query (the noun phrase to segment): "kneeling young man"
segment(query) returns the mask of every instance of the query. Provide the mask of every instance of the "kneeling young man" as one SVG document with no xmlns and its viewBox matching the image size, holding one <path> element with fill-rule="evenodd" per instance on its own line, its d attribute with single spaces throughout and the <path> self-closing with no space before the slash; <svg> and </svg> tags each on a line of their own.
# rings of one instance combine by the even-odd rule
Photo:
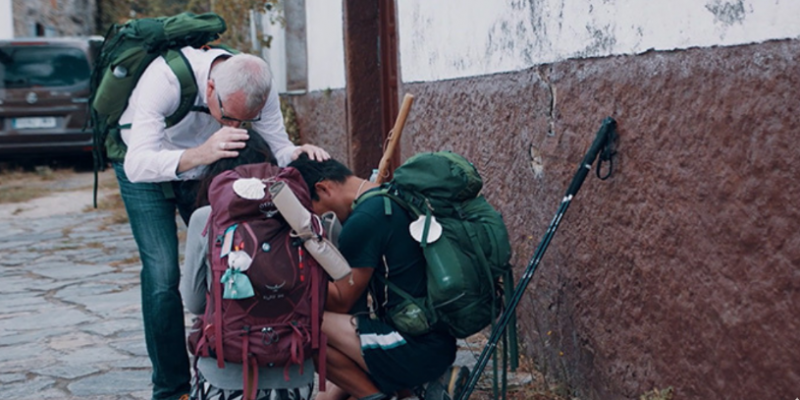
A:
<svg viewBox="0 0 800 400">
<path fill-rule="evenodd" d="M 378 196 L 366 199 L 353 209 L 354 201 L 379 185 L 357 177 L 344 165 L 332 159 L 319 162 L 302 155 L 288 166 L 299 170 L 309 187 L 314 209 L 318 215 L 332 210 L 343 224 L 339 239 L 339 249 L 353 268 L 353 285 L 346 279 L 330 283 L 322 329 L 328 337 L 327 362 L 328 379 L 351 396 L 360 399 L 388 399 L 395 391 L 416 387 L 440 377 L 454 361 L 456 352 L 456 339 L 446 333 L 433 332 L 413 337 L 398 331 L 383 318 L 387 312 L 404 300 L 385 286 L 380 278 L 391 282 L 415 297 L 424 297 L 426 293 L 425 260 L 419 244 L 409 234 L 409 226 L 412 221 L 407 212 L 391 200 L 391 212 L 387 213 L 384 197 Z M 368 289 L 372 291 L 373 301 L 379 319 L 371 319 L 368 313 L 347 314 L 358 302 L 363 300 Z"/>
</svg>

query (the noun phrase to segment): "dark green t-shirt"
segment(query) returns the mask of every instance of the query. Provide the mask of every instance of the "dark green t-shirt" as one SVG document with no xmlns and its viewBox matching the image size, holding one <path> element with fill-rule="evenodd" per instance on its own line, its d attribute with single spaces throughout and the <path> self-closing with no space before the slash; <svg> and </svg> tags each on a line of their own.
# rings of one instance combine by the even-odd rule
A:
<svg viewBox="0 0 800 400">
<path fill-rule="evenodd" d="M 383 283 L 378 280 L 375 274 L 386 275 L 383 259 L 384 255 L 389 268 L 388 280 L 414 297 L 424 297 L 426 293 L 425 259 L 419 243 L 411 237 L 408 229 L 412 220 L 408 213 L 393 201 L 389 200 L 391 204 L 391 215 L 385 215 L 385 198 L 381 195 L 364 200 L 354 209 L 343 225 L 339 238 L 339 250 L 353 268 L 375 268 L 370 284 L 373 288 L 376 304 L 384 305 L 386 292 Z M 387 307 L 390 308 L 400 303 L 402 298 L 389 290 Z"/>
<path fill-rule="evenodd" d="M 380 314 L 404 301 L 401 296 L 391 291 L 384 291 L 385 285 L 374 275 L 386 273 L 383 260 L 384 255 L 388 266 L 388 280 L 414 297 L 423 298 L 426 294 L 426 263 L 420 244 L 410 236 L 409 226 L 412 221 L 410 215 L 397 204 L 390 200 L 391 214 L 386 216 L 385 205 L 387 200 L 382 195 L 363 200 L 344 223 L 339 238 L 340 251 L 353 268 L 375 268 L 370 284 Z M 362 338 L 362 353 L 370 372 L 370 377 L 385 394 L 404 388 L 411 388 L 436 378 L 454 361 L 456 352 L 456 339 L 446 333 L 432 332 L 417 336 L 402 334 L 403 345 L 384 347 L 370 343 L 364 348 L 364 336 L 381 337 L 390 334 L 391 326 L 385 322 L 372 320 L 362 313 L 358 318 L 358 328 Z M 383 306 L 386 294 L 388 298 L 387 306 Z"/>
</svg>

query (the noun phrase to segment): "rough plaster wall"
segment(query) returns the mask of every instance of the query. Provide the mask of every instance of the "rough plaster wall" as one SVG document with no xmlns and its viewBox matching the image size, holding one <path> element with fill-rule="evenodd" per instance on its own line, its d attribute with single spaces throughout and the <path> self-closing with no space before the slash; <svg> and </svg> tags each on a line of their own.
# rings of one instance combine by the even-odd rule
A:
<svg viewBox="0 0 800 400">
<path fill-rule="evenodd" d="M 797 17 L 800 13 L 800 2 L 789 0 L 611 0 L 596 1 L 576 0 L 510 0 L 489 2 L 481 0 L 403 0 L 397 2 L 402 74 L 403 82 L 429 81 L 520 70 L 565 59 L 641 53 L 651 49 L 662 50 L 682 49 L 699 46 L 732 45 L 775 39 L 796 38 L 800 33 Z"/>
<path fill-rule="evenodd" d="M 800 124 L 796 106 L 800 41 L 792 40 L 752 45 L 559 62 L 520 72 L 431 83 L 405 84 L 403 90 L 417 95 L 405 132 L 415 151 L 455 149 L 474 161 L 486 179 L 485 196 L 503 212 L 513 241 L 517 271 L 521 272 L 540 240 L 603 117 L 610 115 L 618 119 L 621 138 L 613 178 L 604 182 L 590 177 L 576 196 L 519 308 L 524 346 L 543 371 L 567 383 L 576 397 L 596 399 L 636 399 L 647 390 L 673 386 L 676 399 L 784 399 L 796 397 L 800 382 L 800 272 L 800 226 L 797 134 Z"/>
<path fill-rule="evenodd" d="M 348 159 L 345 106 L 346 100 L 345 90 L 341 89 L 330 91 L 319 91 L 297 96 L 293 95 L 284 95 L 285 99 L 294 106 L 301 138 L 302 143 L 310 143 L 321 146 L 329 152 L 332 157 L 345 163 Z"/>
<path fill-rule="evenodd" d="M 95 34 L 95 26 L 96 0 L 13 0 L 14 26 L 14 36 L 19 37 L 31 37 L 31 27 L 38 23 L 48 28 L 54 29 L 56 36 L 86 36 Z"/>
</svg>

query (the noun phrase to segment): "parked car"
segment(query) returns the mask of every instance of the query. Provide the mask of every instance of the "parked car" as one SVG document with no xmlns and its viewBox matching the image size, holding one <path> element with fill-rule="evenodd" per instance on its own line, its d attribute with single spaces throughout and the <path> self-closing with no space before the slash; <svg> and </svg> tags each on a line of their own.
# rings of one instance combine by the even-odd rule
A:
<svg viewBox="0 0 800 400">
<path fill-rule="evenodd" d="M 100 37 L 81 38 L 43 38 L 0 40 L 0 161 L 23 158 L 46 158 L 61 155 L 80 155 L 91 158 L 92 140 L 91 128 L 84 129 L 88 116 L 89 82 L 95 55 L 102 41 Z"/>
</svg>

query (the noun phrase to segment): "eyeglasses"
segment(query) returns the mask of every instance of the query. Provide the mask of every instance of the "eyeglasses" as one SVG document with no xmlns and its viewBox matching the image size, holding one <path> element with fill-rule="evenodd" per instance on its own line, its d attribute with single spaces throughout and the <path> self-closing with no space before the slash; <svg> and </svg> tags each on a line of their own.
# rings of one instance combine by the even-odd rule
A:
<svg viewBox="0 0 800 400">
<path fill-rule="evenodd" d="M 222 121 L 227 121 L 239 123 L 250 123 L 257 122 L 261 120 L 261 115 L 259 114 L 256 118 L 248 119 L 240 119 L 228 116 L 225 115 L 220 95 L 218 93 L 215 88 L 215 93 L 217 97 Z"/>
</svg>

